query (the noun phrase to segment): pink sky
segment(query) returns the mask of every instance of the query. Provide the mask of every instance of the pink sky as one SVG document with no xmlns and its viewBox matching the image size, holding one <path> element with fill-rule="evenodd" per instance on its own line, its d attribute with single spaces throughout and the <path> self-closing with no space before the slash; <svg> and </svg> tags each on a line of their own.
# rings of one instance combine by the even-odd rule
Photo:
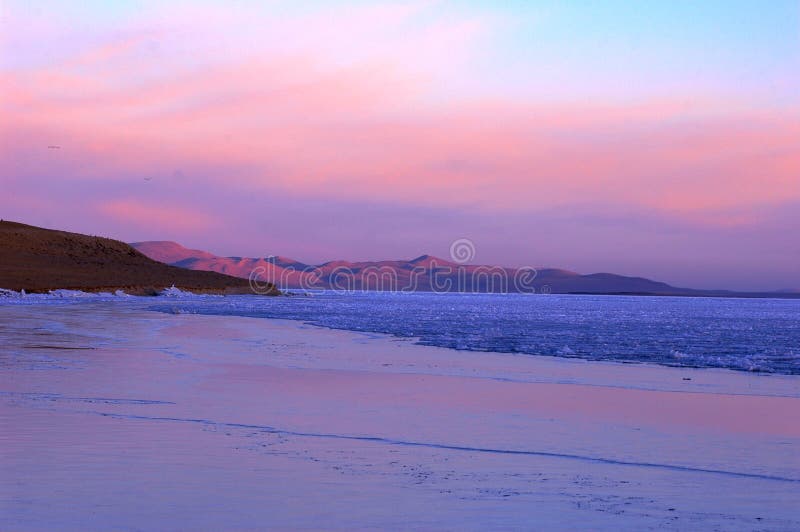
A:
<svg viewBox="0 0 800 532">
<path fill-rule="evenodd" d="M 566 46 L 562 65 L 558 55 L 538 57 L 535 41 L 504 42 L 514 15 L 478 5 L 458 8 L 437 2 L 377 5 L 355 4 L 334 11 L 319 4 L 306 10 L 262 11 L 242 3 L 228 9 L 207 5 L 139 8 L 123 17 L 111 12 L 96 13 L 101 29 L 80 28 L 79 14 L 64 8 L 42 18 L 11 2 L 4 19 L 2 50 L 7 59 L 0 71 L 0 168 L 3 190 L 0 207 L 2 218 L 137 241 L 170 239 L 225 255 L 285 255 L 304 260 L 409 258 L 424 253 L 446 255 L 450 241 L 466 237 L 476 242 L 478 263 L 564 267 L 584 273 L 606 271 L 647 276 L 684 286 L 744 289 L 800 288 L 800 245 L 794 233 L 800 225 L 800 34 L 788 45 L 771 37 L 764 50 L 779 48 L 783 63 L 766 54 L 739 57 L 754 73 L 743 75 L 734 61 L 699 48 L 696 70 L 674 60 L 677 52 L 650 41 L 653 65 L 599 50 L 584 41 L 580 62 Z M 558 51 L 553 26 L 571 20 L 545 10 L 526 15 Z"/>
</svg>

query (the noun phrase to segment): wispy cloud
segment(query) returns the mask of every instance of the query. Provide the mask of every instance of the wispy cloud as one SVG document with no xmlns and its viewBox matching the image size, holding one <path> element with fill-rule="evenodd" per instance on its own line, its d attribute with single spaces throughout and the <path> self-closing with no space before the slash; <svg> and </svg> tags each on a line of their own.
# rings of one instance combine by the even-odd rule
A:
<svg viewBox="0 0 800 532">
<path fill-rule="evenodd" d="M 139 200 L 131 199 L 120 199 L 100 202 L 95 207 L 99 213 L 115 221 L 122 221 L 149 228 L 156 226 L 165 226 L 177 230 L 190 229 L 194 231 L 209 229 L 217 223 L 212 215 L 172 203 L 166 204 L 159 204 L 145 203 Z"/>
</svg>

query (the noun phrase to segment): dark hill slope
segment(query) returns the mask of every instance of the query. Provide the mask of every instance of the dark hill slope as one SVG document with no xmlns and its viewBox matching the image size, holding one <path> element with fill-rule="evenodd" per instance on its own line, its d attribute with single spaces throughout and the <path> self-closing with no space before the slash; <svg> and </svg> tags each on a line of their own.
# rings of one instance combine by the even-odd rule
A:
<svg viewBox="0 0 800 532">
<path fill-rule="evenodd" d="M 251 293 L 248 281 L 214 272 L 188 270 L 156 262 L 125 243 L 111 239 L 40 228 L 13 222 L 0 221 L 0 288 L 38 292 L 54 289 L 77 289 L 87 291 L 104 291 L 122 289 L 129 293 L 147 294 L 172 286 L 196 292 L 213 293 Z"/>
</svg>

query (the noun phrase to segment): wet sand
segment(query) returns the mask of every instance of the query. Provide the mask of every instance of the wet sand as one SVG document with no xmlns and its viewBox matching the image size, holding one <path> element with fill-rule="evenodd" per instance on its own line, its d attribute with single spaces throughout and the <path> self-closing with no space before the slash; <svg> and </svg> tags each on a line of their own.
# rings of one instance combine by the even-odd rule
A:
<svg viewBox="0 0 800 532">
<path fill-rule="evenodd" d="M 0 306 L 0 530 L 249 530 L 284 528 L 498 529 L 567 528 L 641 529 L 647 528 L 800 529 L 800 377 L 756 375 L 726 371 L 681 369 L 447 350 L 382 336 L 329 330 L 288 321 L 146 312 L 140 303 Z"/>
</svg>

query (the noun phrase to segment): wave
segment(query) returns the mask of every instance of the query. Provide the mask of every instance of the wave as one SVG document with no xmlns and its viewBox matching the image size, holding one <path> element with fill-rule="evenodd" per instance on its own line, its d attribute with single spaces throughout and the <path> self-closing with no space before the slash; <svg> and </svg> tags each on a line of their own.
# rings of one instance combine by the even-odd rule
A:
<svg viewBox="0 0 800 532">
<path fill-rule="evenodd" d="M 265 425 L 223 422 L 204 419 L 151 416 L 93 411 L 89 411 L 85 413 L 118 419 L 181 423 L 262 431 L 266 433 L 297 437 L 348 440 L 408 447 L 421 447 L 464 452 L 529 456 L 542 457 L 635 467 L 659 469 L 688 473 L 708 474 L 791 483 L 800 483 L 800 478 L 721 469 L 706 468 L 664 463 L 630 461 L 612 458 L 537 450 L 491 448 L 442 443 L 398 439 L 379 436 L 339 434 L 288 430 Z"/>
<path fill-rule="evenodd" d="M 386 334 L 414 340 L 420 344 L 469 351 L 508 353 L 628 363 L 645 363 L 676 367 L 717 368 L 756 373 L 800 374 L 800 300 L 743 300 L 590 296 L 568 295 L 529 296 L 481 294 L 362 294 L 350 295 L 319 293 L 313 298 L 254 298 L 228 297 L 212 301 L 194 301 L 178 307 L 155 304 L 149 307 L 158 311 L 289 319 L 334 329 Z"/>
</svg>

